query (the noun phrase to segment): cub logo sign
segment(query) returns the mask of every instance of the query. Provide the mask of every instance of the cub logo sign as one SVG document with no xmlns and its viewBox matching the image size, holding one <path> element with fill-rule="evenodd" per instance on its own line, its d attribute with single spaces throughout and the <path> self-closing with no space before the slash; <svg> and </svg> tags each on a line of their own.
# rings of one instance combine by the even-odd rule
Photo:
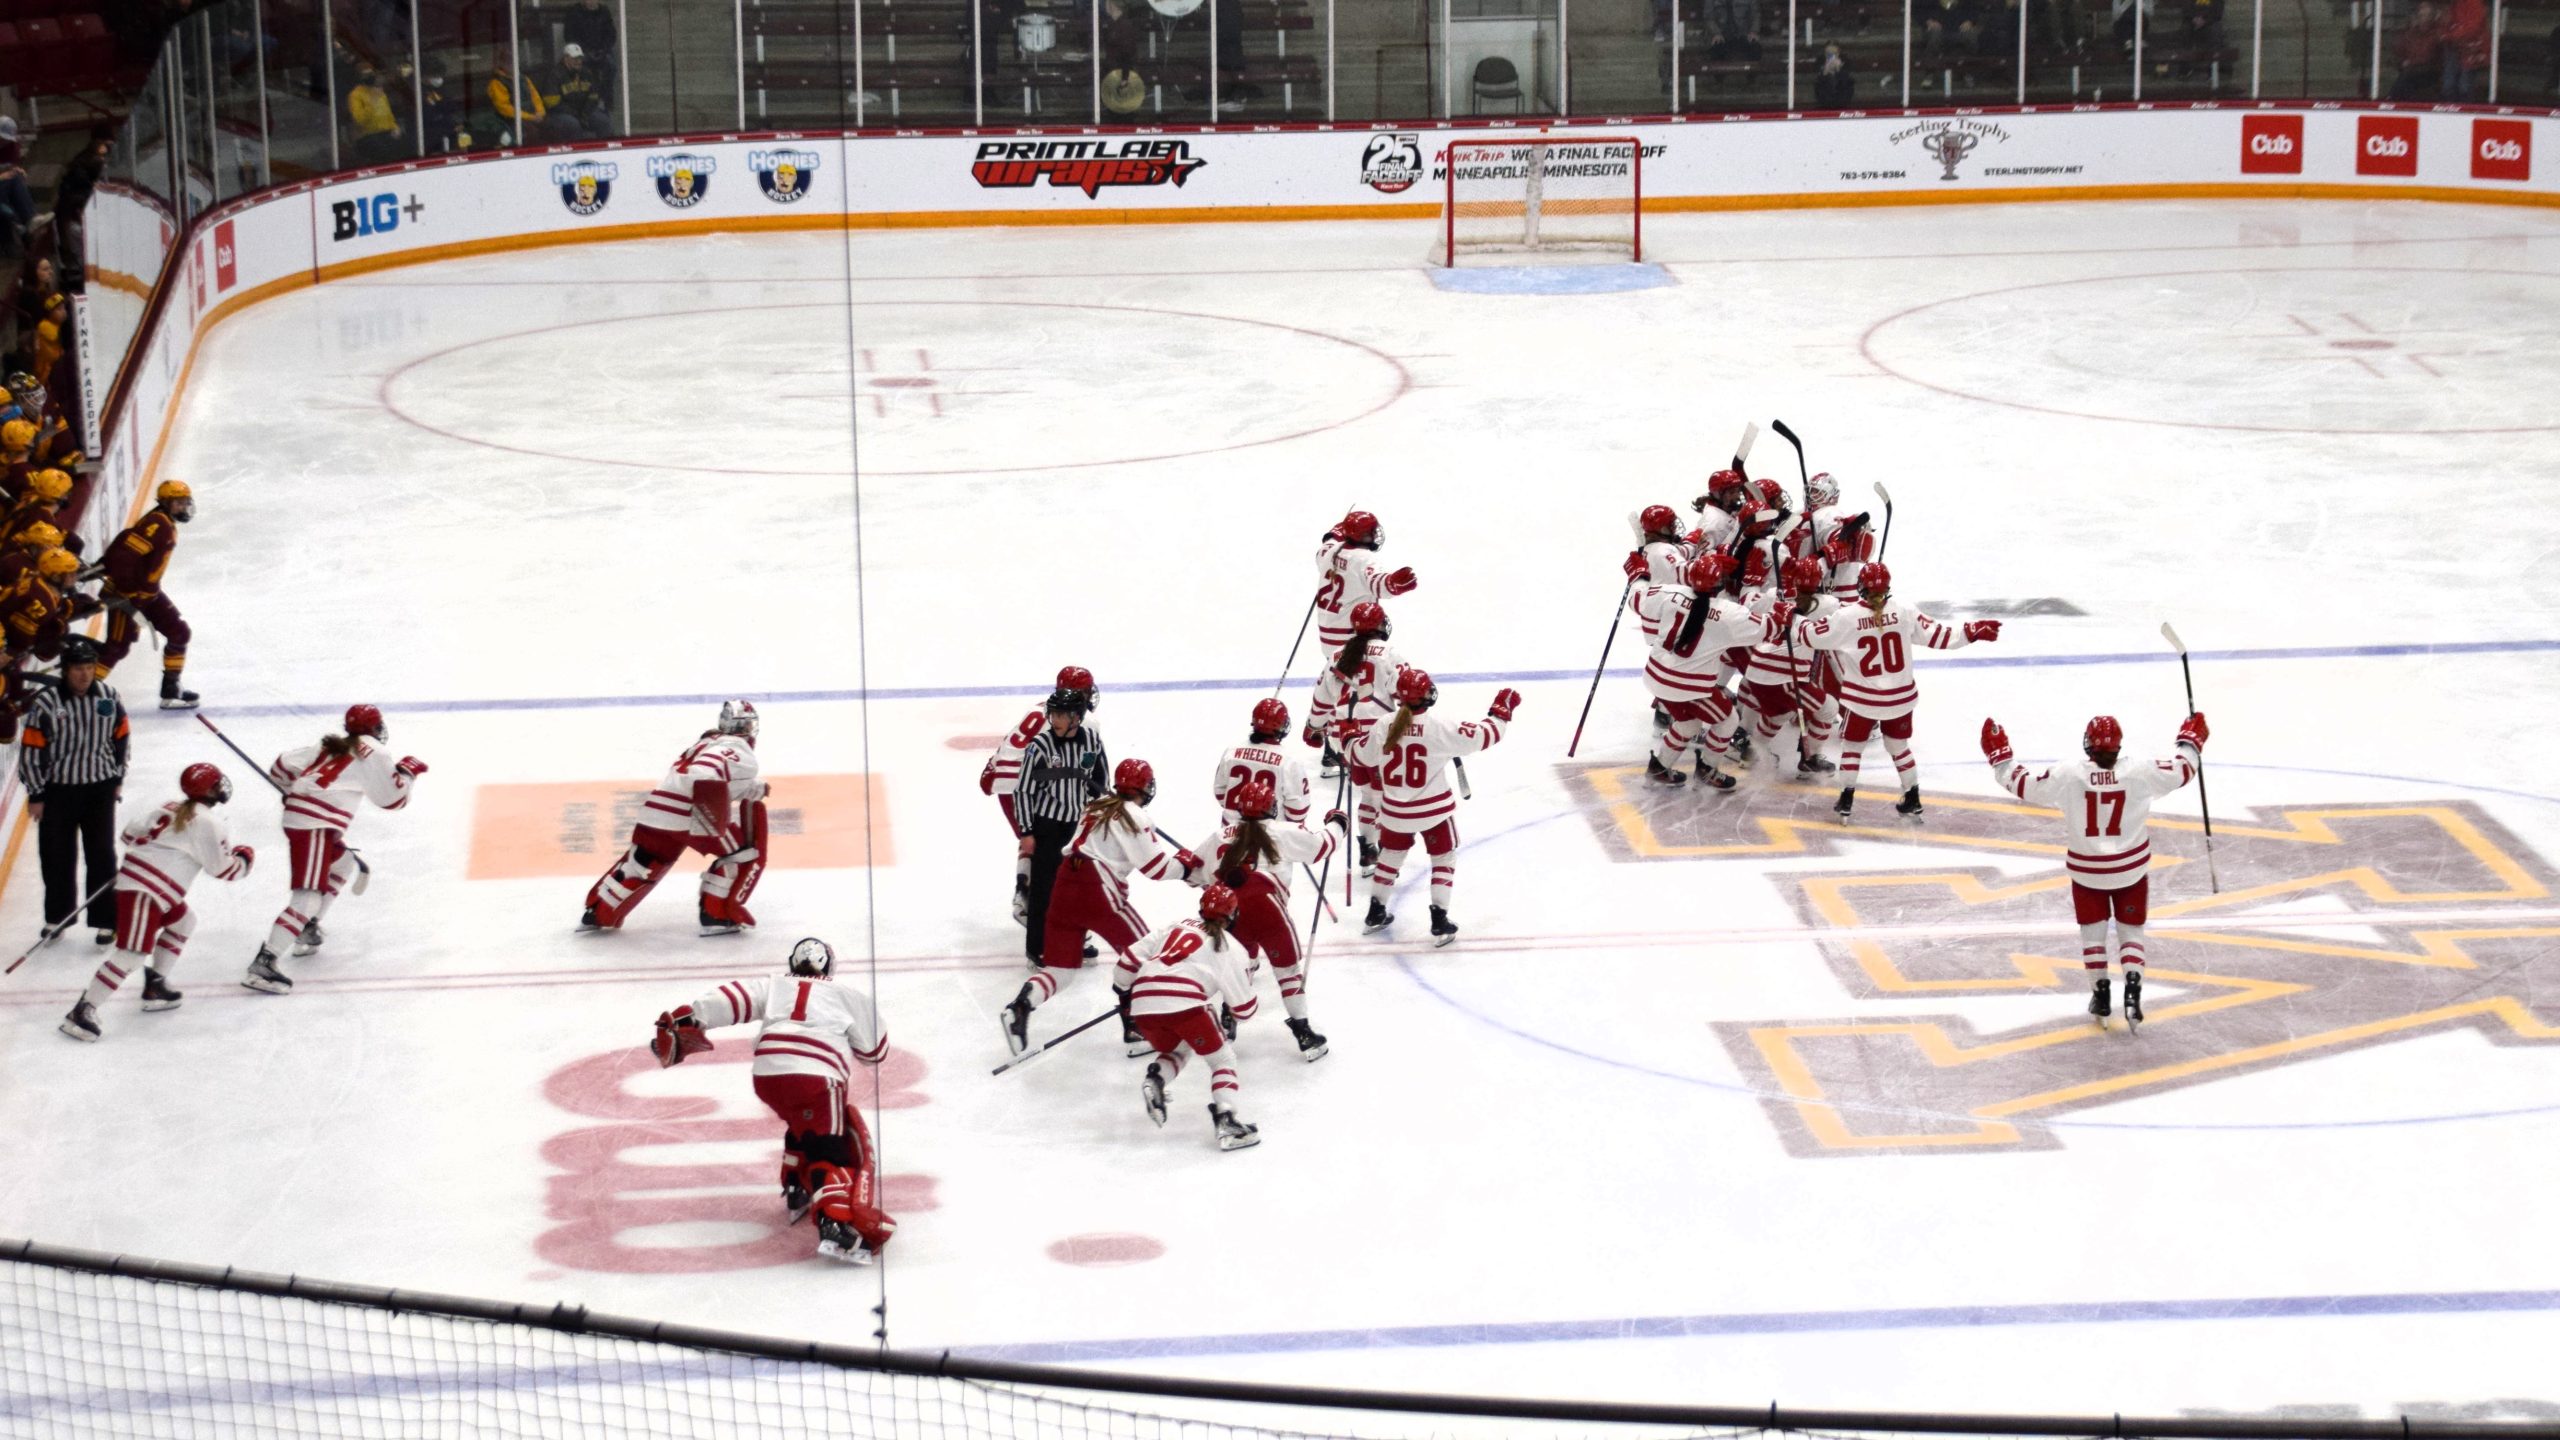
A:
<svg viewBox="0 0 2560 1440">
<path fill-rule="evenodd" d="M 755 172 L 760 187 L 768 199 L 781 204 L 797 203 L 807 195 L 807 180 L 818 168 L 821 156 L 815 151 L 773 150 L 750 152 L 748 158 L 751 170 Z"/>
<path fill-rule="evenodd" d="M 2304 122 L 2300 115 L 2244 115 L 2242 119 L 2241 174 L 2300 174 L 2303 169 L 2303 144 Z"/>
<path fill-rule="evenodd" d="M 237 284 L 237 254 L 233 221 L 225 220 L 215 226 L 214 243 L 217 293 L 226 293 Z"/>
<path fill-rule="evenodd" d="M 2418 120 L 2413 116 L 2367 115 L 2358 120 L 2357 174 L 2409 177 L 2416 176 L 2418 161 Z"/>
<path fill-rule="evenodd" d="M 2483 118 L 2472 122 L 2471 178 L 2522 182 L 2530 179 L 2532 128 L 2530 121 Z"/>
<path fill-rule="evenodd" d="M 618 162 L 577 161 L 556 164 L 551 167 L 550 178 L 558 190 L 565 206 L 574 214 L 588 216 L 600 212 L 609 202 L 613 183 L 618 177 Z"/>
<path fill-rule="evenodd" d="M 716 157 L 704 154 L 679 153 L 671 155 L 651 157 L 646 163 L 647 174 L 655 183 L 658 194 L 663 203 L 672 208 L 691 208 L 706 197 L 717 163 Z"/>
</svg>

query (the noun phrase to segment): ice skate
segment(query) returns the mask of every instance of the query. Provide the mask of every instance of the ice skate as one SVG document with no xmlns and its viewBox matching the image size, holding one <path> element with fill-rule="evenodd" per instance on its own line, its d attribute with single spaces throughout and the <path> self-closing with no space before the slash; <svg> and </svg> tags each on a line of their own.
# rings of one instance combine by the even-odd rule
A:
<svg viewBox="0 0 2560 1440">
<path fill-rule="evenodd" d="M 1374 934 L 1386 929 L 1393 923 L 1394 915 L 1387 910 L 1382 900 L 1373 897 L 1370 902 L 1363 923 L 1364 932 Z"/>
<path fill-rule="evenodd" d="M 72 1039 L 93 1043 L 102 1038 L 102 1030 L 96 1018 L 94 1007 L 85 999 L 77 1001 L 58 1026 L 61 1033 Z"/>
<path fill-rule="evenodd" d="M 321 922 L 316 919 L 308 922 L 290 950 L 295 958 L 305 957 L 319 950 L 325 943 L 325 936 Z"/>
<path fill-rule="evenodd" d="M 1338 778 L 1344 771 L 1345 763 L 1343 757 L 1328 740 L 1324 747 L 1320 767 L 1321 778 L 1330 779 Z"/>
<path fill-rule="evenodd" d="M 1722 792 L 1733 790 L 1738 783 L 1734 776 L 1725 773 L 1701 754 L 1696 763 L 1697 778 L 1702 787 Z"/>
<path fill-rule="evenodd" d="M 1816 751 L 1812 750 L 1800 750 L 1797 771 L 1799 775 L 1823 775 L 1836 773 L 1838 766 Z"/>
<path fill-rule="evenodd" d="M 2136 1030 L 2145 1018 L 2142 1003 L 2142 972 L 2137 968 L 2127 968 L 2124 973 L 2123 1013 L 2129 1032 Z"/>
<path fill-rule="evenodd" d="M 1430 910 L 1431 919 L 1430 928 L 1435 948 L 1446 947 L 1457 938 L 1459 927 L 1450 920 L 1444 907 L 1432 906 Z"/>
<path fill-rule="evenodd" d="M 292 990 L 294 982 L 277 967 L 274 952 L 262 946 L 253 960 L 241 983 L 244 987 L 270 994 L 287 994 Z"/>
<path fill-rule="evenodd" d="M 873 1264 L 874 1254 L 849 1223 L 821 1216 L 818 1220 L 819 1239 L 816 1252 L 821 1257 L 852 1265 L 865 1266 Z"/>
<path fill-rule="evenodd" d="M 599 932 L 610 928 L 601 921 L 594 906 L 590 904 L 583 908 L 578 927 L 581 932 Z"/>
<path fill-rule="evenodd" d="M 180 688 L 172 677 L 164 681 L 159 700 L 159 708 L 166 710 L 181 710 L 198 708 L 199 700 L 197 692 Z"/>
<path fill-rule="evenodd" d="M 2111 981 L 2102 973 L 2094 979 L 2087 1009 L 2102 1029 L 2108 1028 L 2108 1019 L 2111 1013 Z"/>
<path fill-rule="evenodd" d="M 1836 816 L 1845 824 L 1851 817 L 1855 801 L 1855 785 L 1842 787 L 1832 808 Z"/>
<path fill-rule="evenodd" d="M 1027 984 L 1004 1009 L 1000 1022 L 1010 1054 L 1021 1055 L 1027 1048 L 1027 1025 L 1033 1007 L 1030 998 L 1030 988 Z"/>
<path fill-rule="evenodd" d="M 1324 1057 L 1328 1052 L 1327 1038 L 1313 1029 L 1311 1023 L 1304 1019 L 1291 1018 L 1287 1022 L 1288 1027 L 1295 1038 L 1303 1060 L 1311 1063 Z M 1160 1115 L 1157 1123 L 1163 1123 Z"/>
<path fill-rule="evenodd" d="M 1685 784 L 1688 777 L 1684 771 L 1664 767 L 1658 757 L 1649 756 L 1647 762 L 1646 777 L 1649 782 L 1667 787 L 1678 787 Z"/>
<path fill-rule="evenodd" d="M 782 1195 L 790 1223 L 796 1225 L 806 1216 L 813 1202 L 813 1197 L 799 1182 L 797 1176 L 783 1180 Z"/>
<path fill-rule="evenodd" d="M 1356 840 L 1358 873 L 1365 876 L 1373 870 L 1379 854 L 1377 843 L 1372 839 L 1363 837 Z"/>
<path fill-rule="evenodd" d="M 1732 746 L 1734 764 L 1737 769 L 1748 769 L 1755 758 L 1755 749 L 1750 734 L 1738 730 L 1733 739 Z"/>
<path fill-rule="evenodd" d="M 746 926 L 739 920 L 716 915 L 707 903 L 698 907 L 698 919 L 700 934 L 707 937 L 743 933 Z"/>
<path fill-rule="evenodd" d="M 1259 1143 L 1258 1127 L 1239 1120 L 1229 1108 L 1213 1105 L 1209 1107 L 1219 1148 L 1224 1152 L 1253 1147 Z"/>
<path fill-rule="evenodd" d="M 93 943 L 100 946 L 110 945 L 114 942 L 115 932 L 111 927 L 97 927 L 93 933 Z"/>
<path fill-rule="evenodd" d="M 161 972 L 146 967 L 141 1007 L 145 1011 L 160 1011 L 178 1008 L 183 1000 L 183 993 L 171 987 Z"/>
<path fill-rule="evenodd" d="M 1919 788 L 1914 784 L 1905 791 L 1902 798 L 1896 807 L 1897 813 L 1903 817 L 1916 821 L 1923 818 L 1923 805 Z"/>
<path fill-rule="evenodd" d="M 1147 1115 L 1157 1127 L 1166 1125 L 1168 1114 L 1164 1079 L 1160 1063 L 1149 1062 L 1142 1084 L 1142 1099 Z"/>
</svg>

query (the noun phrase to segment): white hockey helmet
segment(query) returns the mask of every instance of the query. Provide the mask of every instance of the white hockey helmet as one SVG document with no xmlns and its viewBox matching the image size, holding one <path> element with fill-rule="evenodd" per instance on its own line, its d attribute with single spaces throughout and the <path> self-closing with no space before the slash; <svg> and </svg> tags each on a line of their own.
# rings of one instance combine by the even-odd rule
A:
<svg viewBox="0 0 2560 1440">
<path fill-rule="evenodd" d="M 791 950 L 788 963 L 789 972 L 796 975 L 824 978 L 831 978 L 835 957 L 833 950 L 825 941 L 809 936 L 798 941 Z"/>
<path fill-rule="evenodd" d="M 1808 510 L 1836 505 L 1839 500 L 1839 486 L 1835 478 L 1828 472 L 1814 473 L 1805 483 L 1806 501 Z"/>
<path fill-rule="evenodd" d="M 733 699 L 723 703 L 717 727 L 720 733 L 741 736 L 752 743 L 758 736 L 760 725 L 758 713 L 752 703 L 743 699 Z"/>
</svg>

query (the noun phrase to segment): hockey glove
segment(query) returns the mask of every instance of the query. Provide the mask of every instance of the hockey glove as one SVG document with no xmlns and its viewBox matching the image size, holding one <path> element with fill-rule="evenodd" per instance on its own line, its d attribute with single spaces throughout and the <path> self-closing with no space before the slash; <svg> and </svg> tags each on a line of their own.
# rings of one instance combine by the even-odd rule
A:
<svg viewBox="0 0 2560 1440">
<path fill-rule="evenodd" d="M 415 757 L 402 757 L 393 767 L 396 772 L 413 779 L 428 773 L 429 765 Z"/>
<path fill-rule="evenodd" d="M 1195 873 L 1202 871 L 1205 867 L 1205 862 L 1196 854 L 1186 849 L 1178 849 L 1175 853 L 1175 860 L 1182 867 L 1184 881 L 1189 881 Z"/>
<path fill-rule="evenodd" d="M 255 861 L 255 853 L 253 847 L 246 845 L 234 845 L 231 851 L 232 857 L 239 867 L 239 874 L 232 878 L 244 878 L 250 873 Z"/>
<path fill-rule="evenodd" d="M 1310 748 L 1320 747 L 1323 743 L 1323 736 L 1313 720 L 1302 726 L 1301 741 Z"/>
<path fill-rule="evenodd" d="M 1506 722 L 1511 720 L 1523 698 L 1516 689 L 1505 687 L 1496 694 L 1488 712 L 1489 717 L 1497 721 Z"/>
<path fill-rule="evenodd" d="M 2192 713 L 2182 724 L 2178 733 L 2178 743 L 2191 745 L 2200 751 L 2209 736 L 2209 728 L 2201 711 Z"/>
<path fill-rule="evenodd" d="M 1996 641 L 1999 637 L 2002 622 L 1996 620 L 1977 620 L 1966 624 L 1963 633 L 1968 641 Z"/>
<path fill-rule="evenodd" d="M 1986 718 L 1983 724 L 1980 741 L 1984 755 L 1994 766 L 2006 764 L 2012 757 L 2011 745 L 2004 729 L 1994 719 Z"/>
<path fill-rule="evenodd" d="M 1347 835 L 1349 831 L 1349 818 L 1343 809 L 1329 809 L 1323 818 L 1323 823 L 1340 829 Z"/>
<path fill-rule="evenodd" d="M 982 768 L 978 783 L 983 795 L 994 795 L 994 760 L 991 756 Z"/>
<path fill-rule="evenodd" d="M 1631 551 L 1622 563 L 1622 571 L 1630 581 L 1642 579 L 1649 574 L 1649 566 L 1641 550 Z"/>
<path fill-rule="evenodd" d="M 1408 593 L 1417 588 L 1418 581 L 1411 567 L 1402 567 L 1384 577 L 1380 582 L 1380 588 L 1386 595 L 1399 596 Z"/>
</svg>

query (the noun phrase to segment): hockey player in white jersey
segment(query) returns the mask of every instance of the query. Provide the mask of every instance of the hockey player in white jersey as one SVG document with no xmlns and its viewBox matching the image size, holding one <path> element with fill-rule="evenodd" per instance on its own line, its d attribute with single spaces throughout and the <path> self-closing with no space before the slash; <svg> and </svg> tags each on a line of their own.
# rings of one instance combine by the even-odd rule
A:
<svg viewBox="0 0 2560 1440">
<path fill-rule="evenodd" d="M 1318 675 L 1303 740 L 1309 747 L 1324 745 L 1329 765 L 1349 765 L 1359 864 L 1364 870 L 1375 862 L 1379 821 L 1378 801 L 1380 782 L 1375 773 L 1356 761 L 1343 761 L 1358 735 L 1393 712 L 1396 681 L 1406 664 L 1387 642 L 1392 633 L 1392 621 L 1382 607 L 1371 602 L 1353 610 L 1351 637 Z"/>
<path fill-rule="evenodd" d="M 1212 795 L 1226 823 L 1237 819 L 1236 793 L 1258 781 L 1270 787 L 1282 819 L 1293 824 L 1303 824 L 1309 813 L 1312 792 L 1303 763 L 1284 749 L 1291 719 L 1287 705 L 1275 697 L 1267 697 L 1254 704 L 1247 741 L 1222 751 L 1213 770 Z"/>
<path fill-rule="evenodd" d="M 1656 504 L 1630 514 L 1629 522 L 1637 537 L 1637 546 L 1622 563 L 1622 570 L 1631 583 L 1677 584 L 1691 552 L 1682 539 L 1678 514 L 1671 506 Z"/>
<path fill-rule="evenodd" d="M 1849 512 L 1841 506 L 1837 479 L 1825 472 L 1812 475 L 1806 483 L 1807 523 L 1800 552 L 1820 558 L 1826 569 L 1825 590 L 1833 599 L 1845 602 L 1857 596 L 1859 570 L 1875 557 L 1876 541 L 1868 511 Z"/>
<path fill-rule="evenodd" d="M 1250 1019 L 1258 1009 L 1243 949 L 1228 933 L 1240 901 L 1226 885 L 1212 883 L 1201 892 L 1197 919 L 1186 919 L 1145 935 L 1124 954 L 1113 979 L 1124 1019 L 1144 1041 L 1151 1058 L 1141 1088 L 1146 1113 L 1160 1127 L 1167 1119 L 1166 1087 L 1183 1069 L 1185 1048 L 1211 1067 L 1209 1108 L 1216 1140 L 1222 1151 L 1247 1148 L 1259 1143 L 1258 1127 L 1237 1118 L 1241 1079 L 1235 1065 L 1232 1030 L 1221 1025 L 1222 1012 L 1238 1022 Z"/>
<path fill-rule="evenodd" d="M 2113 716 L 2095 716 L 2083 730 L 2084 762 L 2032 768 L 2014 759 L 2008 737 L 1996 720 L 1985 719 L 1980 742 L 1999 786 L 2023 800 L 2057 808 L 2066 845 L 2065 868 L 2070 877 L 2084 965 L 2093 980 L 2089 1011 L 2104 1026 L 2110 1012 L 2108 927 L 2114 926 L 2114 955 L 2124 975 L 2124 1015 L 2130 1026 L 2142 1021 L 2141 987 L 2146 954 L 2149 848 L 2146 818 L 2153 802 L 2193 781 L 2209 731 L 2203 714 L 2191 713 L 2178 730 L 2174 759 L 2120 768 L 2123 728 Z"/>
<path fill-rule="evenodd" d="M 1784 622 L 1777 637 L 1764 639 L 1749 649 L 1741 698 L 1754 717 L 1753 728 L 1767 754 L 1778 755 L 1775 742 L 1786 724 L 1793 720 L 1798 731 L 1796 773 L 1802 775 L 1830 774 L 1838 768 L 1821 753 L 1837 725 L 1837 704 L 1817 686 L 1818 651 L 1791 644 Z M 1769 607 L 1781 610 L 1791 618 L 1823 614 L 1836 605 L 1823 591 L 1825 573 L 1819 558 L 1800 555 L 1783 561 L 1776 590 L 1745 594 L 1746 603 L 1755 608 Z"/>
<path fill-rule="evenodd" d="M 1997 641 L 2001 626 L 1997 620 L 1977 620 L 1958 628 L 1892 600 L 1890 571 L 1880 562 L 1870 562 L 1860 569 L 1858 604 L 1844 605 L 1829 614 L 1795 619 L 1797 645 L 1836 653 L 1839 696 L 1845 715 L 1839 772 L 1842 786 L 1833 810 L 1844 823 L 1851 816 L 1865 745 L 1880 728 L 1904 794 L 1896 811 L 1915 820 L 1924 813 L 1909 744 L 1918 689 L 1910 661 L 1917 648 L 1955 650 L 1977 641 Z"/>
<path fill-rule="evenodd" d="M 1383 542 L 1383 525 L 1373 513 L 1354 510 L 1325 534 L 1316 554 L 1320 582 L 1313 604 L 1321 648 L 1329 653 L 1346 643 L 1353 634 L 1352 613 L 1359 605 L 1381 602 L 1384 597 L 1409 593 L 1419 584 L 1411 567 L 1388 568 L 1377 560 L 1376 551 Z"/>
<path fill-rule="evenodd" d="M 703 935 L 738 934 L 756 924 L 746 905 L 766 866 L 769 835 L 767 792 L 755 747 L 761 722 L 752 703 L 741 699 L 724 702 L 716 729 L 705 732 L 676 759 L 667 775 L 644 799 L 627 851 L 588 891 L 580 923 L 582 930 L 616 930 L 689 849 L 713 856 L 699 889 L 698 922 Z"/>
<path fill-rule="evenodd" d="M 1451 764 L 1500 742 L 1523 697 L 1514 688 L 1500 688 L 1482 721 L 1450 722 L 1433 713 L 1438 688 L 1428 673 L 1407 667 L 1396 681 L 1397 712 L 1384 723 L 1371 726 L 1355 744 L 1350 759 L 1377 772 L 1382 787 L 1379 853 L 1371 875 L 1370 900 L 1363 924 L 1369 934 L 1386 930 L 1395 918 L 1386 907 L 1412 843 L 1419 837 L 1430 859 L 1430 927 L 1435 947 L 1452 944 L 1459 930 L 1448 914 L 1453 895 L 1459 837 L 1455 819 L 1457 801 L 1448 777 Z"/>
<path fill-rule="evenodd" d="M 1275 797 L 1267 780 L 1256 778 L 1227 795 L 1231 805 L 1220 828 L 1196 849 L 1209 860 L 1209 867 L 1194 876 L 1194 884 L 1218 883 L 1236 892 L 1239 906 L 1231 929 L 1255 961 L 1270 963 L 1279 986 L 1288 1025 L 1305 1059 L 1311 1062 L 1326 1054 L 1326 1038 L 1312 1028 L 1308 1018 L 1302 950 L 1288 909 L 1291 875 L 1303 867 L 1323 865 L 1335 851 L 1336 836 L 1331 829 L 1311 830 L 1304 825 L 1274 818 Z M 1324 818 L 1326 826 L 1347 830 L 1349 822 L 1341 810 L 1331 810 Z"/>
<path fill-rule="evenodd" d="M 272 994 L 289 993 L 293 982 L 276 966 L 278 952 L 289 945 L 296 956 L 308 955 L 323 945 L 322 919 L 338 894 L 351 887 L 361 892 L 369 873 L 358 853 L 343 842 L 346 831 L 365 801 L 385 810 L 401 810 L 412 796 L 414 783 L 429 767 L 414 757 L 392 759 L 387 748 L 387 726 L 377 706 L 351 705 L 343 716 L 343 732 L 281 754 L 267 772 L 284 793 L 282 822 L 288 843 L 289 897 L 241 981 L 244 987 Z"/>
<path fill-rule="evenodd" d="M 251 846 L 230 844 L 222 820 L 212 812 L 233 793 L 226 776 L 213 764 L 189 764 L 179 777 L 182 798 L 138 815 L 121 833 L 126 852 L 116 878 L 116 944 L 59 1028 L 76 1040 L 95 1041 L 102 1037 L 96 1011 L 138 965 L 146 976 L 140 1005 L 146 1012 L 177 1008 L 184 996 L 167 982 L 192 930 L 195 918 L 185 897 L 200 873 L 226 882 L 246 877 L 255 859 Z"/>
<path fill-rule="evenodd" d="M 1685 763 L 1694 744 L 1700 782 L 1718 790 L 1731 790 L 1736 782 L 1718 766 L 1730 759 L 1736 723 L 1733 702 L 1720 685 L 1727 649 L 1751 646 L 1776 633 L 1776 618 L 1733 600 L 1716 597 L 1735 568 L 1730 557 L 1711 551 L 1689 561 L 1680 584 L 1638 585 L 1627 602 L 1647 633 L 1646 689 L 1673 721 L 1654 739 L 1646 774 L 1655 783 L 1674 786 L 1686 783 Z"/>
<path fill-rule="evenodd" d="M 854 1064 L 877 1066 L 886 1058 L 887 1039 L 872 996 L 831 979 L 836 957 L 827 942 L 811 937 L 794 944 L 785 974 L 724 983 L 690 1003 L 660 1015 L 650 1049 L 663 1068 L 712 1046 L 706 1032 L 733 1025 L 759 1024 L 752 1061 L 753 1091 L 786 1125 L 781 1176 L 782 1197 L 793 1224 L 815 1211 L 819 1256 L 867 1265 L 894 1233 L 897 1221 L 876 1207 L 878 1175 L 876 1149 L 850 1092 Z"/>
<path fill-rule="evenodd" d="M 1006 822 L 1008 841 L 1015 841 L 1030 829 L 1016 818 L 1014 800 L 1020 781 L 1025 751 L 1049 724 L 1046 707 L 1030 710 L 995 746 L 982 766 L 979 782 L 981 793 L 994 797 Z M 1051 700 L 1081 696 L 1084 715 L 1099 707 L 1098 687 L 1089 668 L 1070 664 L 1058 670 Z M 1028 924 L 1032 856 L 1017 844 L 1011 912 L 1017 924 Z"/>
</svg>

